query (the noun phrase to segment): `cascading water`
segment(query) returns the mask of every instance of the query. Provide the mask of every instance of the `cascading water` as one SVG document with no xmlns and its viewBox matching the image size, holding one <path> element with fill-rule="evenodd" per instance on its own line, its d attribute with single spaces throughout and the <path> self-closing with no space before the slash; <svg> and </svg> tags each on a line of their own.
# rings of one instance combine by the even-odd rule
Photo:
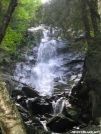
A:
<svg viewBox="0 0 101 134">
<path fill-rule="evenodd" d="M 59 66 L 58 65 L 56 62 L 55 58 L 57 54 L 57 50 L 56 41 L 52 39 L 53 40 L 49 40 L 46 33 L 48 32 L 46 31 L 44 31 L 44 36 L 42 40 L 41 41 L 39 48 L 38 47 L 37 61 L 35 66 L 32 70 L 32 74 L 33 74 L 31 78 L 31 81 L 33 81 L 33 75 L 35 79 L 34 80 L 34 84 L 36 89 L 40 92 L 45 94 L 49 94 L 50 95 L 52 91 L 54 84 L 54 78 L 56 78 L 57 77 L 55 73 L 55 68 Z"/>
<path fill-rule="evenodd" d="M 53 110 L 53 114 L 55 115 L 61 113 L 62 113 L 63 109 L 65 105 L 65 99 L 67 98 L 62 97 L 60 98 L 55 102 L 55 101 L 52 102 Z"/>
<path fill-rule="evenodd" d="M 16 64 L 15 75 L 14 74 L 15 79 L 24 83 L 25 83 L 31 87 L 33 87 L 42 94 L 45 95 L 51 95 L 57 89 L 62 89 L 67 90 L 69 84 L 67 83 L 68 79 L 70 79 L 72 75 L 73 74 L 77 74 L 73 72 L 72 68 L 68 67 L 67 64 L 73 59 L 77 58 L 78 53 L 77 52 L 71 53 L 68 52 L 68 42 L 66 41 L 61 40 L 60 38 L 56 39 L 53 37 L 56 32 L 58 33 L 58 29 L 57 31 L 53 30 L 53 33 L 49 32 L 51 31 L 42 26 L 40 26 L 38 27 L 29 29 L 30 32 L 34 32 L 40 29 L 43 31 L 43 36 L 40 43 L 36 46 L 29 48 L 28 52 L 33 54 L 31 55 L 24 54 L 26 61 L 24 62 L 18 63 Z M 81 70 L 78 68 L 81 68 L 82 64 L 78 64 L 80 65 L 75 65 L 75 68 Z M 33 58 L 34 60 L 37 56 L 35 64 L 33 61 Z M 62 88 L 61 86 L 62 84 Z"/>
</svg>

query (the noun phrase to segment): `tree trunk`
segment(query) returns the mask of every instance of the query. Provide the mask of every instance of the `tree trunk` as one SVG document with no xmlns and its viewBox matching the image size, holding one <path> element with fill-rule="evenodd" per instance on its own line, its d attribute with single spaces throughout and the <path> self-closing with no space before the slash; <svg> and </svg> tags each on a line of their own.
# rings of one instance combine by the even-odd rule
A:
<svg viewBox="0 0 101 134">
<path fill-rule="evenodd" d="M 16 107 L 10 97 L 5 85 L 7 85 L 3 82 L 2 81 L 0 78 L 0 124 L 2 131 L 3 134 L 26 134 L 25 128 L 24 128 L 22 120 L 20 115 Z"/>
<path fill-rule="evenodd" d="M 26 134 L 26 133 L 21 117 L 16 107 L 11 99 L 7 90 L 4 82 L 0 79 L 0 126 L 3 134 Z M 7 28 L 10 21 L 12 15 L 14 11 L 16 6 L 17 6 L 17 0 L 11 0 L 10 5 L 9 3 L 9 7 L 5 16 L 3 20 L 2 25 L 0 29 L 0 45 L 5 35 L 6 31 Z"/>
<path fill-rule="evenodd" d="M 90 37 L 90 27 L 88 18 L 87 14 L 86 5 L 86 1 L 85 0 L 81 0 L 81 5 L 82 13 L 82 17 L 84 24 L 86 36 L 87 41 L 89 41 Z"/>
<path fill-rule="evenodd" d="M 12 15 L 14 11 L 16 6 L 17 6 L 17 0 L 11 0 L 10 5 L 9 3 L 9 7 L 5 16 L 2 22 L 2 24 L 0 28 L 0 45 L 4 37 L 5 36 L 6 30 L 10 21 Z"/>
<path fill-rule="evenodd" d="M 87 2 L 90 12 L 92 24 L 94 32 L 94 36 L 96 36 L 98 32 L 98 23 L 97 19 L 99 18 L 100 19 L 98 16 L 97 9 L 98 11 L 97 4 L 97 0 L 90 0 L 92 1 L 87 0 Z"/>
<path fill-rule="evenodd" d="M 72 94 L 73 96 L 78 98 L 82 103 L 83 107 L 85 106 L 86 113 L 87 111 L 92 114 L 92 118 L 94 121 L 97 117 L 101 117 L 101 38 L 101 34 L 100 32 L 98 36 L 98 33 L 96 37 L 96 35 L 95 36 L 93 39 L 89 38 L 85 38 L 87 39 L 88 47 L 88 49 L 85 60 L 84 64 L 83 73 L 82 77 L 78 84 L 72 89 Z M 85 9 L 86 11 L 85 4 L 85 0 L 81 0 L 82 4 L 82 15 L 84 23 L 85 29 L 89 36 L 89 32 L 90 28 L 87 21 L 87 16 Z M 93 26 L 96 30 L 96 26 L 94 25 Z M 90 106 L 86 106 L 87 103 Z M 92 20 L 93 22 L 94 18 Z M 95 16 L 91 16 L 93 17 L 94 17 Z M 84 5 L 83 3 L 84 1 Z M 85 22 L 86 20 L 86 24 Z M 96 32 L 94 33 L 96 34 Z"/>
<path fill-rule="evenodd" d="M 90 45 L 89 43 L 89 50 L 86 57 L 84 67 L 85 72 L 83 81 L 85 86 L 86 86 L 86 90 L 88 91 L 89 98 L 91 102 L 92 106 L 92 116 L 93 118 L 100 117 L 101 115 L 101 108 L 100 104 L 101 100 L 101 42 L 99 42 L 95 39 L 93 42 L 92 41 Z"/>
</svg>

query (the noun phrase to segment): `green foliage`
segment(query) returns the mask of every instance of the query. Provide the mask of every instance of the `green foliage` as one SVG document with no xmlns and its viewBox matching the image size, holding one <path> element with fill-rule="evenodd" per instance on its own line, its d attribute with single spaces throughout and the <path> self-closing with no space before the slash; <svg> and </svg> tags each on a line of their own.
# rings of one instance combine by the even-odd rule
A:
<svg viewBox="0 0 101 134">
<path fill-rule="evenodd" d="M 40 20 L 41 17 L 41 21 L 44 23 L 53 27 L 58 27 L 62 29 L 63 29 L 63 31 L 62 36 L 63 34 L 65 38 L 73 37 L 72 36 L 80 34 L 80 32 L 83 33 L 84 29 L 84 25 L 82 20 L 80 3 L 79 0 L 71 1 L 73 0 L 50 0 L 50 2 L 45 4 L 42 6 L 40 8 L 38 12 L 38 16 Z"/>
<path fill-rule="evenodd" d="M 87 41 L 85 45 L 87 45 L 85 47 L 85 51 L 87 51 L 88 50 L 88 46 Z"/>
<path fill-rule="evenodd" d="M 47 3 L 41 6 L 38 11 L 37 14 L 39 18 L 39 20 L 43 23 L 44 23 L 53 27 L 58 27 L 62 29 L 62 37 L 69 39 L 75 36 L 77 36 L 83 33 L 85 33 L 85 31 L 84 18 L 88 17 L 87 18 L 89 23 L 90 33 L 91 37 L 94 37 L 94 24 L 93 25 L 92 21 L 94 22 L 94 18 L 92 19 L 91 12 L 97 13 L 92 17 L 99 18 L 95 15 L 98 15 L 96 8 L 92 7 L 97 5 L 97 1 L 95 0 L 90 0 L 86 1 L 86 11 L 87 13 L 85 17 L 83 18 L 82 9 L 82 2 L 84 6 L 84 4 L 82 0 L 50 0 L 49 3 Z M 92 9 L 94 11 L 91 11 Z M 96 20 L 98 21 L 100 20 Z"/>
<path fill-rule="evenodd" d="M 26 42 L 25 45 L 21 46 L 23 45 L 21 44 L 25 37 L 25 33 L 28 28 L 32 26 L 36 25 L 37 20 L 36 13 L 36 12 L 38 8 L 41 4 L 41 0 L 18 0 L 18 4 L 17 7 L 16 7 L 11 19 L 5 35 L 4 39 L 3 39 L 1 48 L 4 52 L 5 53 L 10 56 L 10 55 L 14 55 L 12 56 L 16 57 L 18 53 L 17 50 L 20 46 L 22 47 L 26 47 L 24 46 L 27 45 L 31 43 L 31 42 L 27 44 Z M 1 0 L 0 3 L 0 24 L 2 24 L 2 20 L 8 8 L 10 1 L 11 0 Z"/>
<path fill-rule="evenodd" d="M 91 38 L 92 37 L 94 37 L 94 31 L 90 31 Z"/>
<path fill-rule="evenodd" d="M 8 30 L 7 28 L 6 34 L 3 40 L 1 48 L 8 51 L 15 51 L 16 49 L 16 45 L 19 45 L 22 38 L 22 37 L 21 33 L 18 33 L 9 27 L 8 26 Z"/>
</svg>

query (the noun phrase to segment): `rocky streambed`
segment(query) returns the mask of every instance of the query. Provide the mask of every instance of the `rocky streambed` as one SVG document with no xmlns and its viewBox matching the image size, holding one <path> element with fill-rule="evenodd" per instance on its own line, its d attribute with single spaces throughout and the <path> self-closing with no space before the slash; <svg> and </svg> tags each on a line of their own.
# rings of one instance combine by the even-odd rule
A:
<svg viewBox="0 0 101 134">
<path fill-rule="evenodd" d="M 79 100 L 67 92 L 63 92 L 60 94 L 54 94 L 51 96 L 45 95 L 47 96 L 43 96 L 37 91 L 27 86 L 23 86 L 21 90 L 9 90 L 11 96 L 21 115 L 27 132 L 27 134 L 61 134 L 80 133 L 78 134 L 83 133 L 85 134 L 90 133 L 95 134 L 95 133 L 99 134 L 100 132 L 100 127 L 98 123 L 99 122 L 93 122 L 91 115 L 91 112 L 86 109 L 85 108 L 87 104 L 89 106 L 85 100 L 85 105 Z M 12 81 L 12 77 L 6 76 L 8 75 L 3 75 L 2 77 L 5 81 L 7 84 L 7 89 L 14 89 L 13 85 L 17 84 L 16 82 Z"/>
<path fill-rule="evenodd" d="M 32 89 L 28 87 L 24 87 L 20 90 L 13 90 L 11 95 L 14 101 L 20 112 L 26 128 L 28 134 L 50 134 L 57 133 L 61 134 L 62 133 L 66 134 L 73 133 L 76 131 L 77 133 L 79 132 L 81 133 L 85 131 L 85 134 L 88 132 L 92 131 L 94 133 L 99 133 L 100 127 L 92 122 L 91 123 L 92 119 L 90 113 L 88 113 L 84 111 L 82 111 L 82 104 L 80 104 L 79 100 L 78 100 L 67 93 L 65 92 L 51 96 L 41 96 L 39 92 Z"/>
</svg>

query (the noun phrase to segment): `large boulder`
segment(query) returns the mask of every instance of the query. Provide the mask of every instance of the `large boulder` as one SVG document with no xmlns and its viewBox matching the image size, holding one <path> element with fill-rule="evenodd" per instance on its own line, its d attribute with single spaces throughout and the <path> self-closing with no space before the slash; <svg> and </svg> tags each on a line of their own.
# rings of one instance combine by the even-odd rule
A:
<svg viewBox="0 0 101 134">
<path fill-rule="evenodd" d="M 39 98 L 35 97 L 37 98 L 31 99 L 29 100 L 28 103 L 29 106 L 32 111 L 32 112 L 34 115 L 39 114 L 43 115 L 43 114 L 47 113 L 51 113 L 53 109 L 52 110 L 52 106 L 51 101 L 50 103 L 48 99 L 48 102 L 46 98 L 46 100 L 42 98 L 38 97 Z"/>
<path fill-rule="evenodd" d="M 71 106 L 67 107 L 69 106 L 66 107 L 66 105 L 63 110 L 63 114 L 67 117 L 73 119 L 73 120 L 78 121 L 79 117 L 79 110 Z"/>
<path fill-rule="evenodd" d="M 26 95 L 23 91 L 19 90 L 13 90 L 11 96 L 12 94 L 12 97 L 22 96 L 26 96 Z"/>
<path fill-rule="evenodd" d="M 27 87 L 23 87 L 22 90 L 27 96 L 27 97 L 32 98 L 41 96 L 38 94 L 40 93 L 35 90 L 31 88 Z"/>
<path fill-rule="evenodd" d="M 61 115 L 58 115 L 50 119 L 46 125 L 50 130 L 54 132 L 59 133 L 65 132 L 70 130 L 75 126 L 77 126 L 77 123 L 73 120 L 64 116 L 65 115 L 59 114 Z"/>
</svg>

